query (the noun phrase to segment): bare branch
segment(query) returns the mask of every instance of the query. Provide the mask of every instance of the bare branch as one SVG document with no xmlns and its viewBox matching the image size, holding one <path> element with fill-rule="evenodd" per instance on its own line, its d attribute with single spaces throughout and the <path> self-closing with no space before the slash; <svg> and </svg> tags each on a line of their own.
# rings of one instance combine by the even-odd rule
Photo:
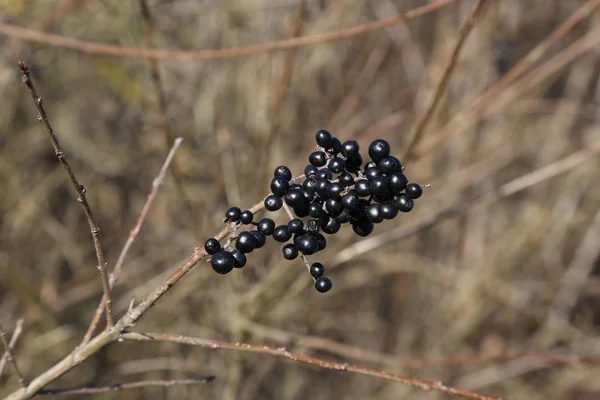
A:
<svg viewBox="0 0 600 400">
<path fill-rule="evenodd" d="M 112 311 L 112 303 L 110 295 L 110 289 L 107 272 L 107 267 L 100 241 L 99 228 L 95 220 L 90 206 L 86 198 L 86 189 L 80 184 L 68 162 L 65 155 L 60 146 L 58 139 L 51 126 L 43 106 L 42 98 L 38 95 L 30 75 L 29 67 L 21 60 L 19 66 L 22 72 L 22 80 L 28 88 L 38 112 L 38 119 L 43 125 L 51 141 L 56 156 L 62 164 L 78 196 L 77 200 L 82 204 L 91 230 L 97 258 L 98 267 L 106 299 L 107 325 L 110 327 L 114 326 Z"/>
<path fill-rule="evenodd" d="M 468 37 L 475 25 L 475 23 L 483 7 L 485 0 L 478 0 L 467 17 L 460 30 L 459 37 L 444 71 L 441 79 L 437 87 L 434 95 L 428 107 L 417 123 L 414 132 L 405 152 L 403 160 L 410 160 L 413 156 L 413 151 L 419 143 L 448 85 L 451 75 L 458 60 L 461 51 Z"/>
<path fill-rule="evenodd" d="M 155 199 L 159 189 L 162 185 L 169 167 L 175 155 L 183 140 L 182 138 L 176 138 L 172 147 L 158 175 L 154 180 L 146 201 L 138 217 L 136 224 L 130 232 L 129 236 L 118 258 L 113 271 L 110 276 L 109 281 L 110 288 L 112 289 L 118 280 L 125 259 L 132 245 L 140 231 L 142 226 Z M 82 344 L 88 343 L 94 332 L 101 317 L 107 300 L 107 296 L 103 296 L 97 308 L 93 319 L 82 341 Z"/>
<path fill-rule="evenodd" d="M 16 26 L 0 23 L 0 33 L 26 40 L 58 47 L 66 48 L 90 54 L 102 54 L 116 56 L 178 60 L 201 60 L 233 57 L 256 54 L 343 39 L 374 31 L 424 15 L 456 2 L 458 0 L 439 0 L 394 16 L 388 19 L 380 20 L 338 31 L 277 41 L 266 42 L 249 46 L 225 49 L 193 51 L 173 50 L 144 49 L 129 47 L 123 47 L 79 40 L 68 37 Z"/>
<path fill-rule="evenodd" d="M 461 397 L 482 400 L 501 400 L 500 398 L 488 396 L 476 393 L 465 391 L 445 385 L 440 382 L 432 382 L 415 379 L 380 371 L 343 363 L 339 363 L 307 356 L 301 354 L 290 352 L 284 347 L 278 348 L 260 345 L 256 345 L 241 343 L 231 343 L 213 340 L 176 335 L 156 333 L 143 333 L 127 332 L 121 335 L 121 338 L 128 340 L 145 341 L 160 341 L 184 344 L 214 349 L 222 349 L 252 352 L 287 358 L 297 362 L 308 364 L 322 368 L 346 372 L 351 372 L 367 376 L 371 376 L 405 384 L 424 390 L 433 390 L 456 395 Z"/>
<path fill-rule="evenodd" d="M 207 376 L 209 377 L 197 378 L 192 378 L 172 380 L 149 380 L 127 383 L 119 383 L 101 387 L 68 388 L 51 389 L 38 391 L 38 395 L 69 395 L 94 394 L 119 391 L 131 389 L 156 386 L 163 387 L 186 385 L 191 385 L 209 383 L 215 380 L 215 376 Z"/>
<path fill-rule="evenodd" d="M 22 320 L 19 321 L 11 339 L 11 343 L 7 342 L 6 337 L 6 333 L 0 324 L 0 339 L 2 342 L 5 352 L 2 358 L 2 364 L 0 364 L 0 376 L 4 367 L 4 361 L 5 359 L 12 364 L 19 381 L 22 388 L 26 386 L 24 378 L 21 372 L 13 355 L 11 350 L 20 334 L 22 330 Z"/>
</svg>

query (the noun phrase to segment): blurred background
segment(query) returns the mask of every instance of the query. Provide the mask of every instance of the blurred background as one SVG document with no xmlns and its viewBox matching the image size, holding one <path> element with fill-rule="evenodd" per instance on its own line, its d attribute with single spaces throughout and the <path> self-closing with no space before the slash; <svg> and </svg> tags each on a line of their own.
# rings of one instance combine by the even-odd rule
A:
<svg viewBox="0 0 600 400">
<path fill-rule="evenodd" d="M 414 152 L 403 160 L 410 180 L 431 184 L 412 212 L 378 225 L 370 239 L 357 238 L 349 227 L 328 238 L 328 248 L 310 260 L 323 262 L 335 286 L 327 295 L 316 292 L 302 262 L 284 260 L 274 241 L 250 255 L 246 268 L 218 277 L 206 263 L 199 264 L 135 326 L 137 331 L 156 331 L 237 342 L 285 346 L 294 351 L 514 399 L 596 399 L 600 397 L 600 213 L 599 164 L 600 140 L 600 11 L 592 7 L 526 70 L 526 74 L 481 103 L 481 95 L 586 2 L 582 0 L 488 0 L 458 59 L 446 92 Z M 271 170 L 282 163 L 301 175 L 318 129 L 327 129 L 342 140 L 356 139 L 364 149 L 376 137 L 390 141 L 394 154 L 404 156 L 416 125 L 430 104 L 474 0 L 459 0 L 426 15 L 351 38 L 226 59 L 165 59 L 157 61 L 162 90 L 152 75 L 153 64 L 142 58 L 89 54 L 0 34 L 0 320 L 9 337 L 21 317 L 25 328 L 14 351 L 21 370 L 30 379 L 59 361 L 81 341 L 102 293 L 93 246 L 85 216 L 40 124 L 16 63 L 26 59 L 49 116 L 73 169 L 85 187 L 99 226 L 109 268 L 113 267 L 175 136 L 185 138 L 171 170 L 126 261 L 114 295 L 115 313 L 122 316 L 132 298 L 142 299 L 199 245 L 222 228 L 221 217 L 229 206 L 251 207 L 267 193 Z M 220 0 L 147 0 L 153 26 L 149 33 L 138 1 L 96 0 L 0 0 L 1 22 L 85 40 L 121 46 L 188 50 L 229 48 L 339 30 L 389 17 L 429 3 L 423 0 Z M 209 385 L 143 389 L 96 396 L 121 399 L 188 398 L 241 399 L 444 399 L 450 396 L 364 376 L 320 369 L 265 355 L 204 349 L 171 344 L 121 343 L 109 346 L 53 384 L 60 387 L 215 375 L 217 379 Z M 0 379 L 0 397 L 19 387 L 9 365 Z M 284 212 L 268 215 L 285 222 Z"/>
</svg>

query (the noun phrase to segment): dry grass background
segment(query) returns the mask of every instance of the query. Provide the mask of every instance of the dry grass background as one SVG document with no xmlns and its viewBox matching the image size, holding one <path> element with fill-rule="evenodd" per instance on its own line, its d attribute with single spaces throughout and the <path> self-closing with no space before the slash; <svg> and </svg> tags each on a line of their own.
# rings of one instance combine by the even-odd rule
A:
<svg viewBox="0 0 600 400">
<path fill-rule="evenodd" d="M 302 263 L 284 261 L 274 242 L 252 254 L 244 270 L 218 277 L 205 262 L 199 265 L 138 323 L 135 329 L 166 332 L 238 342 L 284 346 L 296 352 L 349 362 L 512 399 L 595 399 L 599 397 L 600 245 L 600 164 L 596 155 L 600 133 L 600 48 L 597 44 L 534 86 L 538 72 L 515 82 L 478 114 L 476 123 L 462 125 L 441 142 L 434 141 L 446 123 L 472 106 L 477 98 L 582 4 L 584 0 L 489 0 L 464 48 L 439 107 L 407 172 L 412 180 L 433 184 L 411 213 L 377 226 L 375 234 L 398 240 L 376 241 L 374 250 L 353 253 L 359 241 L 347 228 L 333 238 L 318 260 L 329 266 L 334 289 L 325 295 L 316 293 Z M 353 38 L 282 51 L 218 60 L 160 60 L 169 133 L 185 138 L 176 158 L 184 196 L 169 176 L 124 266 L 113 300 L 117 316 L 123 314 L 132 298 L 141 299 L 196 247 L 221 228 L 221 215 L 229 205 L 251 206 L 268 191 L 267 172 L 284 163 L 299 175 L 314 144 L 314 132 L 324 127 L 342 139 L 357 139 L 364 148 L 372 138 L 386 138 L 399 155 L 405 151 L 417 120 L 430 101 L 473 1 L 462 0 L 430 14 Z M 0 183 L 0 321 L 9 335 L 21 317 L 25 328 L 14 351 L 20 368 L 29 379 L 49 368 L 80 342 L 102 293 L 87 221 L 35 115 L 15 62 L 27 60 L 51 120 L 75 172 L 86 187 L 111 269 L 167 153 L 155 88 L 145 59 L 91 55 L 0 35 Z M 209 385 L 141 389 L 102 395 L 97 398 L 340 399 L 441 399 L 449 396 L 376 379 L 314 368 L 265 355 L 203 349 L 171 344 L 124 343 L 111 345 L 59 380 L 54 386 L 100 385 L 145 379 L 169 379 L 214 375 L 218 378 Z M 153 36 L 158 48 L 205 49 L 239 46 L 336 30 L 383 18 L 426 4 L 424 0 L 378 0 L 308 1 L 298 25 L 298 1 L 279 0 L 149 1 L 155 20 Z M 1 21 L 82 39 L 124 46 L 147 46 L 138 2 L 81 0 L 36 2 L 0 0 Z M 551 164 L 577 152 L 581 161 L 516 193 L 484 201 L 467 200 Z M 547 61 L 593 30 L 600 24 L 599 11 L 587 16 L 546 52 L 535 66 L 548 66 Z M 411 229 L 455 204 L 465 204 L 461 211 L 403 236 L 397 229 Z M 0 382 L 0 397 L 19 387 L 9 366 Z"/>
</svg>

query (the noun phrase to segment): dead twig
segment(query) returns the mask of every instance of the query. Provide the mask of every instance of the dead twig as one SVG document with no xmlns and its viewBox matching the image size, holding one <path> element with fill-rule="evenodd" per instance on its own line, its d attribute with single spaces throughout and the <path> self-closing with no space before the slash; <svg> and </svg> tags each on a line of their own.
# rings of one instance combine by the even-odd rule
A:
<svg viewBox="0 0 600 400">
<path fill-rule="evenodd" d="M 224 49 L 194 51 L 174 50 L 145 49 L 130 47 L 123 47 L 79 40 L 68 37 L 2 23 L 0 23 L 0 33 L 25 40 L 78 51 L 90 54 L 102 54 L 114 56 L 121 56 L 176 60 L 201 60 L 233 57 L 256 54 L 343 39 L 374 31 L 424 15 L 456 2 L 457 0 L 438 0 L 424 6 L 413 9 L 390 18 L 376 21 L 333 32 L 283 40 L 266 42 L 249 46 Z"/>
<path fill-rule="evenodd" d="M 411 139 L 404 154 L 403 159 L 410 161 L 413 157 L 413 151 L 420 142 L 433 115 L 448 85 L 451 75 L 458 60 L 461 51 L 475 25 L 476 21 L 482 10 L 485 0 L 478 0 L 467 17 L 460 30 L 458 40 L 454 48 L 437 87 L 434 95 L 430 103 L 425 112 L 418 121 Z"/>
<path fill-rule="evenodd" d="M 30 75 L 29 67 L 22 61 L 18 63 L 22 73 L 22 80 L 28 88 L 38 112 L 38 119 L 43 125 L 51 141 L 56 156 L 62 164 L 78 196 L 77 200 L 81 203 L 86 215 L 92 235 L 98 263 L 97 267 L 99 271 L 103 287 L 104 295 L 107 299 L 105 305 L 107 316 L 107 325 L 110 327 L 114 326 L 112 311 L 112 303 L 110 295 L 110 289 L 107 272 L 107 266 L 100 241 L 99 228 L 95 220 L 90 206 L 86 197 L 86 189 L 80 184 L 68 162 L 65 155 L 60 146 L 58 139 L 51 126 L 43 106 L 42 98 L 38 95 Z"/>
<path fill-rule="evenodd" d="M 5 352 L 0 363 L 0 376 L 1 376 L 6 360 L 12 365 L 18 378 L 21 388 L 26 386 L 24 378 L 22 374 L 12 353 L 12 349 L 21 333 L 22 329 L 23 320 L 22 319 L 18 321 L 17 326 L 11 338 L 10 343 L 6 340 L 6 333 L 0 324 L 0 340 L 2 342 Z"/>
<path fill-rule="evenodd" d="M 125 259 L 133 243 L 138 235 L 152 205 L 157 195 L 159 189 L 163 183 L 170 165 L 177 151 L 183 140 L 182 138 L 176 138 L 172 147 L 158 175 L 154 180 L 150 192 L 134 226 L 130 233 L 128 238 L 118 258 L 113 271 L 110 276 L 109 281 L 110 288 L 112 289 L 120 277 L 121 270 Z M 97 308 L 91 323 L 82 341 L 82 344 L 88 343 L 94 332 L 101 317 L 107 300 L 106 296 L 103 296 Z"/>
<path fill-rule="evenodd" d="M 200 338 L 196 338 L 179 335 L 174 335 L 158 333 L 148 333 L 126 332 L 121 335 L 121 339 L 141 341 L 159 341 L 184 344 L 214 349 L 224 349 L 251 352 L 286 358 L 302 363 L 333 370 L 353 373 L 380 378 L 409 385 L 426 391 L 433 390 L 456 395 L 461 397 L 482 400 L 502 400 L 497 397 L 488 396 L 451 387 L 438 382 L 425 381 L 389 373 L 348 364 L 335 362 L 312 357 L 288 351 L 285 347 L 278 348 L 260 345 L 256 345 L 241 343 L 231 343 Z"/>
<path fill-rule="evenodd" d="M 162 387 L 167 387 L 185 385 L 203 384 L 212 382 L 216 378 L 213 376 L 207 376 L 209 377 L 168 380 L 149 380 L 127 383 L 119 383 L 101 387 L 66 388 L 51 389 L 38 391 L 38 395 L 76 395 L 89 394 L 87 395 L 102 393 L 120 391 L 124 390 L 155 386 Z"/>
</svg>

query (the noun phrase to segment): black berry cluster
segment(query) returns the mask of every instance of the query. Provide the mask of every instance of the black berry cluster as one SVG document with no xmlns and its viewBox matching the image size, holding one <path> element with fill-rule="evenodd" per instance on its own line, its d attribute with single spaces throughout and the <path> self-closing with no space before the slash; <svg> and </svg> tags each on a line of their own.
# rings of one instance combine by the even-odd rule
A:
<svg viewBox="0 0 600 400">
<path fill-rule="evenodd" d="M 369 144 L 368 155 L 370 161 L 364 162 L 358 142 L 349 139 L 343 143 L 324 129 L 316 133 L 317 150 L 308 156 L 309 164 L 305 168 L 302 182 L 294 182 L 291 170 L 285 166 L 276 167 L 270 186 L 271 192 L 264 200 L 264 207 L 271 212 L 285 207 L 294 215 L 288 223 L 277 226 L 271 218 L 263 218 L 254 223 L 254 214 L 248 210 L 243 211 L 237 207 L 230 208 L 225 215 L 225 222 L 233 226 L 234 234 L 241 225 L 254 225 L 254 230 L 241 232 L 235 235 L 235 245 L 231 246 L 230 241 L 224 248 L 214 237 L 205 242 L 205 250 L 212 256 L 211 265 L 216 272 L 226 274 L 234 268 L 242 268 L 246 263 L 246 254 L 264 245 L 267 236 L 272 236 L 275 241 L 283 243 L 282 251 L 285 259 L 292 260 L 302 255 L 306 263 L 306 257 L 325 249 L 327 241 L 323 233 L 331 235 L 337 233 L 343 224 L 350 224 L 357 235 L 365 237 L 373 232 L 374 225 L 395 218 L 399 212 L 410 212 L 413 208 L 415 199 L 422 197 L 422 185 L 410 182 L 403 172 L 404 168 L 400 161 L 390 154 L 390 144 L 381 138 Z M 309 268 L 318 292 L 326 292 L 332 288 L 332 281 L 324 275 L 325 269 L 322 263 L 314 262 Z"/>
</svg>

